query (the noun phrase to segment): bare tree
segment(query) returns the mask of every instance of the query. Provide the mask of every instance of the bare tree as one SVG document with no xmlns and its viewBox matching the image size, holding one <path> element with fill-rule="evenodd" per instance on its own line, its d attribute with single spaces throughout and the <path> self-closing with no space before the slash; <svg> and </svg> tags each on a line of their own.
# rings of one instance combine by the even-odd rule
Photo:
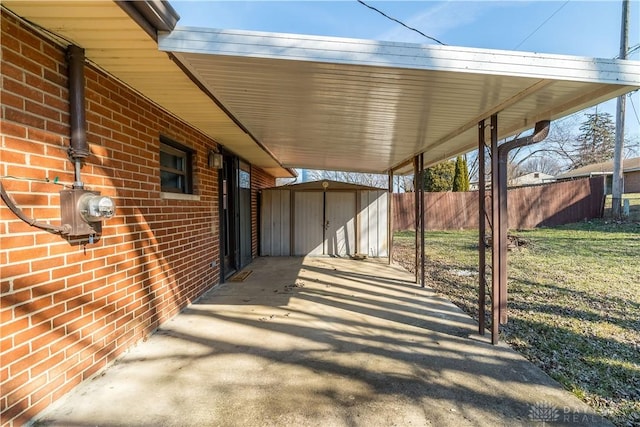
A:
<svg viewBox="0 0 640 427">
<path fill-rule="evenodd" d="M 414 175 L 412 174 L 410 175 L 394 176 L 394 191 L 401 193 L 409 192 L 413 192 L 415 190 L 414 181 Z"/>
<path fill-rule="evenodd" d="M 559 174 L 563 171 L 563 167 L 560 161 L 553 157 L 540 155 L 542 156 L 537 156 L 528 158 L 527 160 L 520 164 L 520 169 L 525 173 L 539 172 L 550 175 L 554 176 Z"/>
</svg>

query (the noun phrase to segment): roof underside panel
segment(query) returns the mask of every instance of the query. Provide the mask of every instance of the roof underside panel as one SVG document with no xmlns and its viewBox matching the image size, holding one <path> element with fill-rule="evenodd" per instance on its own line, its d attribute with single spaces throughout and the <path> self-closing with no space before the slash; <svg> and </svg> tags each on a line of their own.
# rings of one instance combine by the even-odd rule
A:
<svg viewBox="0 0 640 427">
<path fill-rule="evenodd" d="M 169 57 L 166 52 L 159 51 L 157 44 L 146 32 L 113 1 L 98 0 L 78 1 L 30 0 L 26 1 L 2 0 L 3 6 L 53 35 L 64 45 L 72 43 L 84 48 L 87 59 L 178 117 L 253 164 L 259 166 L 277 177 L 292 177 L 291 173 L 262 148 L 180 69 Z"/>
<path fill-rule="evenodd" d="M 171 52 L 233 115 L 287 167 L 373 172 L 384 172 L 424 151 L 427 165 L 472 150 L 477 144 L 477 123 L 495 113 L 499 113 L 499 137 L 504 138 L 532 128 L 537 120 L 558 118 L 640 87 L 640 68 L 637 62 L 487 50 L 255 32 L 185 28 L 178 28 L 159 37 L 159 49 Z"/>
</svg>

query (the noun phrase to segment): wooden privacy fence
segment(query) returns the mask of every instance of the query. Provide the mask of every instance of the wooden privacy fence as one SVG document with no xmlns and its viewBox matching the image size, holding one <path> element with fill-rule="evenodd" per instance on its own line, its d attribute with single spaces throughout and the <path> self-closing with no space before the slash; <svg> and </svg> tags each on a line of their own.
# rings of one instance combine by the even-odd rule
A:
<svg viewBox="0 0 640 427">
<path fill-rule="evenodd" d="M 528 229 L 540 226 L 553 226 L 601 217 L 603 213 L 605 193 L 604 178 L 596 177 L 527 187 L 521 187 L 508 190 L 508 226 L 513 229 Z M 474 192 L 441 192 L 425 193 L 425 216 L 426 230 L 478 229 L 478 191 Z M 415 229 L 415 193 L 410 193 L 393 194 L 393 231 Z M 490 191 L 486 194 L 485 204 L 487 211 L 491 207 Z"/>
</svg>

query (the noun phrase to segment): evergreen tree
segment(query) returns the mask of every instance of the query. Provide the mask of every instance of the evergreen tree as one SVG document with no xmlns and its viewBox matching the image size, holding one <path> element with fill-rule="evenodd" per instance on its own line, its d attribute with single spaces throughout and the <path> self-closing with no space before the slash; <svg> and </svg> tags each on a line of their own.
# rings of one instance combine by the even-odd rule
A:
<svg viewBox="0 0 640 427">
<path fill-rule="evenodd" d="M 466 161 L 462 156 L 457 156 L 455 163 L 454 176 L 452 186 L 452 191 L 456 192 L 469 191 L 469 179 L 467 166 Z"/>
<path fill-rule="evenodd" d="M 438 164 L 425 170 L 424 179 L 425 187 L 425 191 L 432 192 L 438 192 L 451 191 L 453 186 L 453 181 L 455 170 L 455 163 L 451 161 L 446 161 Z"/>
<path fill-rule="evenodd" d="M 581 133 L 578 138 L 577 142 L 574 146 L 575 154 L 574 168 L 580 167 L 609 160 L 613 158 L 615 142 L 615 125 L 611 116 L 609 113 L 596 113 L 587 114 L 587 118 L 581 125 L 579 129 Z"/>
</svg>

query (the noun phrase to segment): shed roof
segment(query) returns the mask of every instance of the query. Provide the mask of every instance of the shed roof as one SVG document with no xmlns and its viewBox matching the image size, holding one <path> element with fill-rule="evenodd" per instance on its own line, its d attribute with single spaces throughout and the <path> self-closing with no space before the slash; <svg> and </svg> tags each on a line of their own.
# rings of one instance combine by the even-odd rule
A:
<svg viewBox="0 0 640 427">
<path fill-rule="evenodd" d="M 356 190 L 387 191 L 387 189 L 350 183 L 331 180 L 320 180 L 318 181 L 314 181 L 273 187 L 267 190 L 288 190 L 301 191 L 299 190 L 321 191 L 325 190 L 324 183 L 326 183 L 326 189 L 330 191 L 333 190 Z"/>
</svg>

